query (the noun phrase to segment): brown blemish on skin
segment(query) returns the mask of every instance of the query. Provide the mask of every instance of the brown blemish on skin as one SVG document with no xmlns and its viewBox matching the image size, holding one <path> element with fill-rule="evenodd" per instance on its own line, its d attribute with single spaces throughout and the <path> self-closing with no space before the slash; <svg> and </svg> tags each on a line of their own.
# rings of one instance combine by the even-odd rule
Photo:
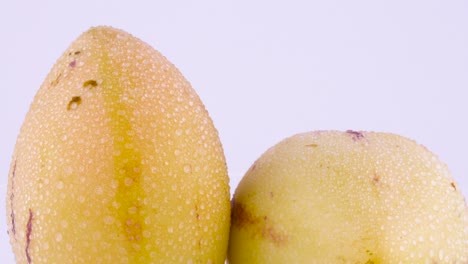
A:
<svg viewBox="0 0 468 264">
<path fill-rule="evenodd" d="M 198 211 L 198 207 L 199 206 L 195 205 L 195 209 L 196 219 L 199 220 L 200 216 Z"/>
<path fill-rule="evenodd" d="M 69 56 L 74 55 L 78 55 L 82 52 L 80 51 L 77 51 L 73 52 L 69 52 L 68 54 Z"/>
<path fill-rule="evenodd" d="M 69 102 L 67 106 L 67 110 L 71 110 L 73 108 L 71 107 L 73 104 L 77 104 L 77 105 L 81 104 L 82 99 L 81 98 L 80 96 L 73 96 L 71 100 Z"/>
<path fill-rule="evenodd" d="M 256 216 L 251 212 L 247 210 L 243 204 L 234 202 L 234 204 L 231 215 L 232 225 L 240 229 L 246 229 L 250 231 L 251 235 L 262 238 L 267 239 L 273 243 L 277 246 L 284 245 L 288 239 L 286 235 L 281 233 L 276 230 L 267 216 Z"/>
<path fill-rule="evenodd" d="M 33 213 L 31 209 L 29 209 L 29 216 L 26 228 L 26 243 L 25 252 L 28 264 L 29 263 L 31 263 L 31 258 L 29 250 L 30 249 L 31 239 L 32 229 Z"/>
<path fill-rule="evenodd" d="M 51 82 L 50 84 L 52 87 L 57 85 L 59 83 L 62 76 L 62 73 L 59 73 L 56 78 L 56 79 Z"/>
<path fill-rule="evenodd" d="M 231 210 L 231 212 L 234 207 L 235 203 L 235 199 L 234 196 L 231 200 L 230 204 Z"/>
<path fill-rule="evenodd" d="M 259 219 L 253 216 L 252 213 L 246 210 L 244 205 L 239 203 L 234 202 L 234 203 L 232 211 L 232 225 L 237 227 L 240 228 L 244 228 L 250 225 L 254 225 L 258 224 Z"/>
<path fill-rule="evenodd" d="M 455 182 L 451 182 L 450 184 L 452 188 L 453 187 L 454 190 L 457 190 Z"/>
<path fill-rule="evenodd" d="M 248 173 L 254 171 L 255 170 L 257 166 L 257 162 L 253 162 L 255 163 L 249 168 Z"/>
<path fill-rule="evenodd" d="M 364 138 L 364 134 L 362 132 L 350 130 L 348 130 L 345 132 L 351 135 L 353 140 L 356 141 L 361 139 Z"/>
<path fill-rule="evenodd" d="M 305 145 L 305 147 L 312 147 L 313 148 L 318 147 L 318 144 L 313 143 L 311 144 Z"/>
<path fill-rule="evenodd" d="M 379 183 L 381 178 L 380 175 L 379 175 L 376 173 L 375 172 L 372 178 L 372 182 L 375 184 L 378 184 Z"/>
<path fill-rule="evenodd" d="M 83 83 L 83 87 L 88 88 L 93 88 L 97 86 L 98 84 L 96 80 L 88 80 Z"/>
<path fill-rule="evenodd" d="M 15 216 L 13 207 L 14 193 L 14 182 L 16 170 L 16 160 L 15 160 L 12 172 L 11 181 L 11 190 L 10 201 L 11 213 L 10 213 L 12 229 L 11 230 L 16 241 L 16 233 L 15 220 Z"/>
</svg>

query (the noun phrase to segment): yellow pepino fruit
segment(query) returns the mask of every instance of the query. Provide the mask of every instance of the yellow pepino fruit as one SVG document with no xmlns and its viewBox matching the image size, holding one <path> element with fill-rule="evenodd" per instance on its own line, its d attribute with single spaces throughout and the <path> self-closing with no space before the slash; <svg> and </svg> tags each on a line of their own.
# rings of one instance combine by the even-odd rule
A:
<svg viewBox="0 0 468 264">
<path fill-rule="evenodd" d="M 468 210 L 465 200 L 445 165 L 432 153 L 422 146 L 411 140 L 394 134 L 350 131 L 317 131 L 293 136 L 282 141 L 268 150 L 253 164 L 236 189 L 233 201 L 231 234 L 228 256 L 229 264 L 282 263 L 468 263 Z"/>
<path fill-rule="evenodd" d="M 230 215 L 228 175 L 223 151 L 216 129 L 198 96 L 175 66 L 147 44 L 123 31 L 109 27 L 96 27 L 82 34 L 59 59 L 34 98 L 19 134 L 13 155 L 9 177 L 7 199 L 7 217 L 10 240 L 18 263 L 61 263 L 224 263 L 227 249 Z"/>
</svg>

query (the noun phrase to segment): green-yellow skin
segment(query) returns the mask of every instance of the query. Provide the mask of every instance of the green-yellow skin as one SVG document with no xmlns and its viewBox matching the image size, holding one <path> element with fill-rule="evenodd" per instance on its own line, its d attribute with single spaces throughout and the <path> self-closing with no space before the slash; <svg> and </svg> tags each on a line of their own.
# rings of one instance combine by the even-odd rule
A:
<svg viewBox="0 0 468 264">
<path fill-rule="evenodd" d="M 81 35 L 58 60 L 35 97 L 20 132 L 14 152 L 9 175 L 8 193 L 6 198 L 9 235 L 17 263 L 60 263 L 223 263 L 226 257 L 230 218 L 229 189 L 227 171 L 222 147 L 212 121 L 196 93 L 174 65 L 150 46 L 123 31 L 107 27 L 95 27 Z"/>
<path fill-rule="evenodd" d="M 317 131 L 293 136 L 284 140 L 267 151 L 253 164 L 238 186 L 233 199 L 232 222 L 228 258 L 230 264 L 280 263 L 468 263 L 468 210 L 465 200 L 445 165 L 433 154 L 424 147 L 411 140 L 394 134 L 350 131 Z"/>
</svg>

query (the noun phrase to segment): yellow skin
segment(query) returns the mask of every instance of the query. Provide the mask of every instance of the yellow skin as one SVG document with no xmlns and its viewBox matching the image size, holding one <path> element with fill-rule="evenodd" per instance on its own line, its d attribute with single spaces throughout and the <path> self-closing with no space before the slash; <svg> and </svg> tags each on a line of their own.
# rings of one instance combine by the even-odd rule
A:
<svg viewBox="0 0 468 264">
<path fill-rule="evenodd" d="M 433 154 L 424 147 L 406 138 L 394 134 L 349 131 L 345 132 L 331 131 L 319 131 L 296 135 L 283 141 L 271 148 L 254 163 L 237 187 L 233 201 L 231 234 L 228 254 L 229 264 L 279 263 L 468 263 L 468 209 L 461 193 L 445 165 Z"/>
<path fill-rule="evenodd" d="M 66 51 L 56 63 L 35 97 L 19 134 L 11 165 L 6 203 L 10 240 L 18 263 L 194 263 L 224 263 L 227 249 L 230 215 L 228 176 L 222 147 L 217 133 L 208 114 L 196 93 L 174 65 L 158 52 L 140 40 L 122 31 L 108 27 L 96 27 L 82 34 Z"/>
</svg>

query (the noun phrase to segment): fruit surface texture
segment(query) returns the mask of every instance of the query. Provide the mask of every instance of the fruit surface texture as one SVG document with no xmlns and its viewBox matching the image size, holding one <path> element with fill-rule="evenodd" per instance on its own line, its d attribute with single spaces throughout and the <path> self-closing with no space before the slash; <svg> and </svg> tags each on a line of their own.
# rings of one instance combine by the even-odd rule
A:
<svg viewBox="0 0 468 264">
<path fill-rule="evenodd" d="M 27 114 L 16 143 L 9 175 L 8 192 L 6 196 L 8 231 L 17 263 L 194 263 L 223 263 L 226 257 L 230 218 L 229 189 L 225 158 L 218 134 L 204 106 L 195 91 L 174 65 L 149 45 L 123 31 L 109 27 L 95 27 L 82 34 L 59 58 L 37 93 Z"/>
<path fill-rule="evenodd" d="M 427 149 L 414 141 L 398 135 L 386 133 L 347 131 L 315 131 L 296 135 L 282 141 L 265 152 L 250 168 L 236 189 L 233 200 L 231 233 L 228 257 L 230 264 L 276 263 L 468 263 L 468 209 L 464 198 L 450 174 L 446 165 Z"/>
</svg>

